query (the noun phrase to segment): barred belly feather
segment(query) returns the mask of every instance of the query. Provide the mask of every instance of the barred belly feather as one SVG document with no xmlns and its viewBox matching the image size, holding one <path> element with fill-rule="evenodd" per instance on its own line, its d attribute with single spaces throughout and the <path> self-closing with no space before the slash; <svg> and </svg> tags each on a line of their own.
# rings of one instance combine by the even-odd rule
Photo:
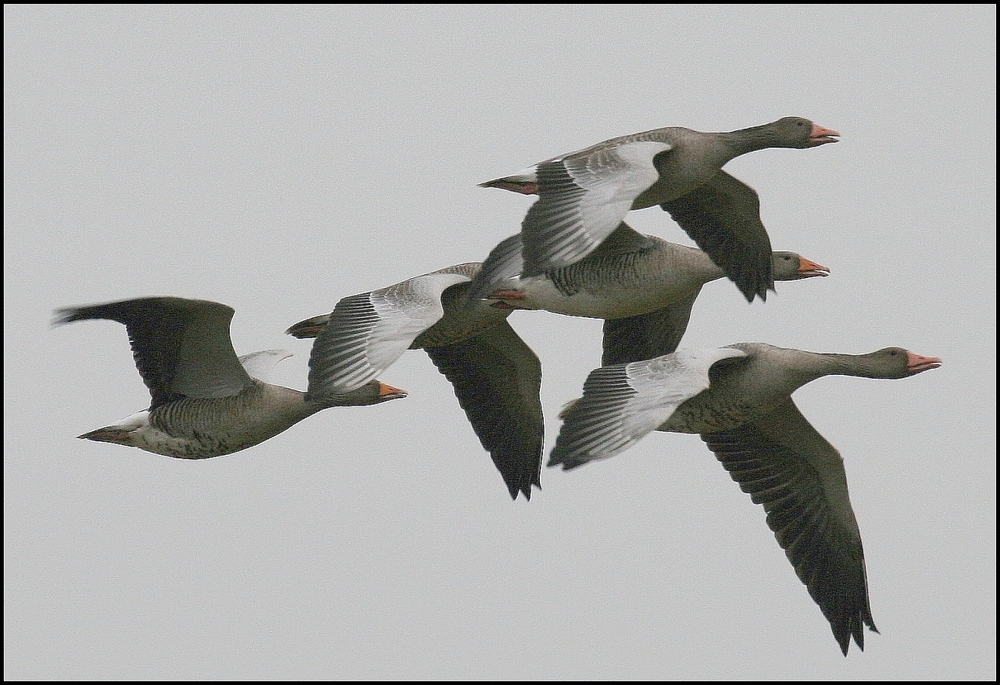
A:
<svg viewBox="0 0 1000 685">
<path fill-rule="evenodd" d="M 169 456 L 188 459 L 200 459 L 229 454 L 257 444 L 278 434 L 320 409 L 320 405 L 305 402 L 303 392 L 291 389 L 256 381 L 237 395 L 223 398 L 187 398 L 164 405 L 150 413 L 150 425 L 154 430 L 144 435 L 145 449 Z"/>
</svg>

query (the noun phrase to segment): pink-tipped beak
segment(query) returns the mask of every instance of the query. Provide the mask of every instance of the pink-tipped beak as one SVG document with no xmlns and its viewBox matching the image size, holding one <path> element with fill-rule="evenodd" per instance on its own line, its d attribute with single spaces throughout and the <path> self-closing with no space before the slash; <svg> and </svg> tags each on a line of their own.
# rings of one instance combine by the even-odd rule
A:
<svg viewBox="0 0 1000 685">
<path fill-rule="evenodd" d="M 816 146 L 828 143 L 838 142 L 840 134 L 836 131 L 826 128 L 814 123 L 810 135 L 810 146 Z"/>
<path fill-rule="evenodd" d="M 909 351 L 907 351 L 907 371 L 910 375 L 933 369 L 940 367 L 942 363 L 941 359 L 936 357 L 925 357 Z"/>
<path fill-rule="evenodd" d="M 829 268 L 819 264 L 800 256 L 800 264 L 798 270 L 798 274 L 803 278 L 820 276 L 824 277 L 828 276 L 830 272 Z"/>
</svg>

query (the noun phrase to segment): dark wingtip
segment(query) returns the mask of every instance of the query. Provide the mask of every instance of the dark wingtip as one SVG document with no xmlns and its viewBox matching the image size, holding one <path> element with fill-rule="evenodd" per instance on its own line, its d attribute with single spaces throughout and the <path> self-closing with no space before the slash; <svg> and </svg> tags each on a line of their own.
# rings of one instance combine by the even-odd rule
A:
<svg viewBox="0 0 1000 685">
<path fill-rule="evenodd" d="M 539 480 L 536 478 L 529 484 L 525 486 L 520 486 L 515 484 L 507 486 L 509 490 L 512 500 L 516 501 L 518 494 L 522 494 L 526 500 L 530 501 L 531 497 L 532 485 L 541 490 L 541 486 Z"/>
<path fill-rule="evenodd" d="M 776 288 L 772 273 L 769 270 L 763 273 L 755 273 L 749 270 L 744 269 L 739 272 L 727 273 L 727 275 L 745 297 L 749 303 L 753 303 L 756 297 L 766 302 L 768 291 L 776 292 Z"/>
<path fill-rule="evenodd" d="M 842 652 L 843 656 L 847 657 L 849 650 L 852 636 L 850 629 L 833 632 Z M 859 647 L 863 652 L 863 635 L 859 642 L 857 635 L 853 636 Z"/>
<path fill-rule="evenodd" d="M 766 297 L 767 293 L 766 288 L 761 288 L 741 283 L 734 281 L 740 291 L 748 302 L 752 304 L 757 297 L 766 302 Z"/>
<path fill-rule="evenodd" d="M 563 471 L 568 471 L 583 465 L 587 461 L 567 456 L 550 455 L 549 460 L 545 466 L 550 467 L 561 466 Z"/>
<path fill-rule="evenodd" d="M 762 284 L 759 289 L 757 295 L 761 300 L 762 302 L 766 302 L 768 292 L 777 292 L 775 286 L 774 281 L 771 281 L 769 285 Z"/>
<path fill-rule="evenodd" d="M 839 631 L 834 628 L 834 635 L 845 658 L 848 654 L 852 637 L 859 650 L 864 651 L 864 627 L 877 634 L 881 634 L 870 617 L 863 616 L 860 621 Z"/>
</svg>

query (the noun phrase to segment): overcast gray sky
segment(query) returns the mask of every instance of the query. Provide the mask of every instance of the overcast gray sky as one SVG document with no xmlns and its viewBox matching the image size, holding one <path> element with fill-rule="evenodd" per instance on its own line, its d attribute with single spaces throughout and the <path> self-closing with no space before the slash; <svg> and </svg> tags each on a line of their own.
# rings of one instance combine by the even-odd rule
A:
<svg viewBox="0 0 1000 685">
<path fill-rule="evenodd" d="M 6 6 L 4 13 L 4 344 L 4 679 L 382 679 L 996 679 L 996 214 L 995 5 Z M 697 436 L 655 433 L 622 455 L 569 472 L 543 468 L 541 491 L 513 502 L 446 382 L 423 351 L 408 351 L 381 379 L 411 392 L 403 401 L 323 411 L 257 447 L 196 463 L 74 438 L 149 405 L 122 326 L 108 321 L 49 327 L 53 308 L 151 295 L 213 299 L 235 307 L 232 336 L 238 354 L 282 346 L 296 353 L 277 368 L 276 381 L 304 390 L 310 343 L 282 334 L 295 321 L 331 310 L 339 299 L 459 262 L 482 260 L 497 242 L 516 232 L 533 199 L 475 184 L 614 136 L 673 125 L 718 132 L 760 124 L 788 115 L 805 116 L 842 134 L 842 142 L 809 150 L 766 150 L 739 157 L 725 168 L 757 190 L 773 244 L 831 267 L 830 278 L 778 284 L 778 294 L 750 306 L 726 279 L 704 287 L 683 345 L 707 347 L 752 340 L 822 352 L 864 353 L 892 344 L 944 359 L 943 368 L 897 382 L 838 377 L 817 380 L 793 396 L 807 418 L 841 451 L 865 547 L 876 633 L 844 659 L 824 619 L 766 526 L 762 509 L 740 491 Z M 556 414 L 600 360 L 600 321 L 516 311 L 509 320 L 542 359 L 547 454 L 560 427 Z M 692 244 L 666 213 L 651 207 L 627 218 L 640 231 Z"/>
</svg>

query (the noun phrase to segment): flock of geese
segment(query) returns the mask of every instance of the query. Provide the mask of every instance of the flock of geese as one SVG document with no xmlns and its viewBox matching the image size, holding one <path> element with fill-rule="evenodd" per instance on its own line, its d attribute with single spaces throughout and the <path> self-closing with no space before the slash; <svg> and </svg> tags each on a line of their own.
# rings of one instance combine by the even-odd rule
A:
<svg viewBox="0 0 1000 685">
<path fill-rule="evenodd" d="M 942 361 L 893 346 L 863 355 L 819 353 L 746 342 L 705 349 L 678 348 L 702 285 L 727 276 L 750 302 L 765 299 L 776 283 L 829 275 L 829 269 L 792 252 L 773 251 L 760 217 L 757 192 L 721 169 L 735 157 L 766 148 L 811 148 L 838 141 L 839 134 L 800 117 L 787 117 L 768 124 L 729 132 L 702 132 L 673 126 L 616 138 L 535 164 L 521 172 L 479 184 L 539 197 L 527 211 L 520 232 L 499 243 L 482 262 L 462 263 L 339 300 L 333 311 L 293 324 L 286 333 L 313 340 L 306 392 L 267 383 L 267 373 L 290 352 L 273 350 L 237 357 L 229 334 L 234 309 L 216 302 L 170 297 L 150 297 L 56 310 L 54 323 L 103 318 L 125 324 L 138 371 L 151 394 L 150 408 L 78 437 L 130 446 L 172 457 L 201 460 L 252 447 L 327 407 L 368 405 L 408 396 L 377 378 L 407 350 L 422 348 L 453 386 L 459 403 L 514 499 L 539 487 L 544 444 L 540 360 L 506 320 L 514 310 L 540 310 L 604 320 L 602 365 L 587 375 L 580 398 L 567 404 L 547 465 L 570 469 L 623 452 L 652 431 L 697 433 L 741 488 L 765 509 L 767 524 L 828 622 L 845 656 L 852 639 L 863 650 L 865 627 L 877 633 L 870 610 L 862 541 L 850 502 L 842 457 L 797 409 L 790 395 L 804 384 L 831 374 L 893 380 L 939 367 Z M 627 212 L 655 205 L 666 211 L 700 249 L 640 234 L 623 222 Z"/>
</svg>

